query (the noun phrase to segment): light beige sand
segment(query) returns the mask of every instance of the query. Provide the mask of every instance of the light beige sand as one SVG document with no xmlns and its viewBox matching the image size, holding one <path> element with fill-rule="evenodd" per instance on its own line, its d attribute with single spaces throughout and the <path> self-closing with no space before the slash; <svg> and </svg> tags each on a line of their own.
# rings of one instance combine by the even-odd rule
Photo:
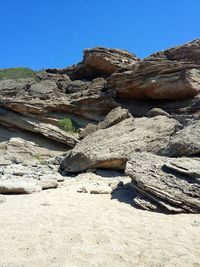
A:
<svg viewBox="0 0 200 267">
<path fill-rule="evenodd" d="M 132 197 L 127 195 L 127 203 L 115 199 L 111 199 L 111 195 L 95 195 L 83 193 L 77 193 L 78 181 L 66 182 L 65 185 L 57 189 L 49 190 L 30 195 L 6 196 L 7 202 L 0 204 L 0 267 L 55 267 L 65 267 L 116 266 L 159 267 L 163 266 L 172 267 L 176 266 L 185 267 L 200 267 L 200 215 L 167 215 L 148 212 L 137 209 L 128 204 Z M 120 194 L 118 199 L 123 199 L 125 191 Z"/>
</svg>

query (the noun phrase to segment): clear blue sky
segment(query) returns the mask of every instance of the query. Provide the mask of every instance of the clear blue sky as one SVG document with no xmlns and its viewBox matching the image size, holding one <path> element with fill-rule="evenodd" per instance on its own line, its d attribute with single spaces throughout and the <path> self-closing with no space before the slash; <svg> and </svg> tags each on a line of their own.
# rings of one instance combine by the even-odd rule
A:
<svg viewBox="0 0 200 267">
<path fill-rule="evenodd" d="M 64 67 L 79 62 L 82 58 L 82 50 L 85 48 L 91 48 L 97 46 L 102 46 L 127 49 L 140 57 L 144 57 L 156 51 L 165 49 L 200 37 L 200 0 L 93 0 L 1 0 L 0 9 L 0 68 L 24 66 L 36 69 L 55 67 Z"/>
</svg>

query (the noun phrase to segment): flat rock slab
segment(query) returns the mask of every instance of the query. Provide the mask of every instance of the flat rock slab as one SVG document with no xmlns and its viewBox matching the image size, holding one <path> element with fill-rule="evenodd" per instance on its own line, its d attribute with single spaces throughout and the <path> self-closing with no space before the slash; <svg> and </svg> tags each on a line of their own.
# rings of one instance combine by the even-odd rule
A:
<svg viewBox="0 0 200 267">
<path fill-rule="evenodd" d="M 139 196 L 136 200 L 136 204 L 148 210 L 155 210 L 160 207 L 161 207 L 170 212 L 185 212 L 200 213 L 200 158 L 173 158 L 163 157 L 147 153 L 133 153 L 127 164 L 125 173 L 131 177 L 132 181 L 132 186 L 139 192 Z M 153 204 L 150 205 L 148 201 Z M 143 201 L 141 201 L 143 195 Z"/>
</svg>

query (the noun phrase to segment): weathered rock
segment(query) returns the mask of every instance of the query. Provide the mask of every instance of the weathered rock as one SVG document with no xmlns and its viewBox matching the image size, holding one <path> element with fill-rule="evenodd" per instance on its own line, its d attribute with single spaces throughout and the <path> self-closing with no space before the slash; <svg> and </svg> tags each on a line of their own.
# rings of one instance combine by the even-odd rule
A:
<svg viewBox="0 0 200 267">
<path fill-rule="evenodd" d="M 109 186 L 98 186 L 100 185 L 97 186 L 90 189 L 90 194 L 111 194 L 112 190 L 113 189 Z"/>
<path fill-rule="evenodd" d="M 163 116 L 158 116 L 151 118 L 135 118 L 137 119 L 130 118 L 123 121 L 122 122 L 107 129 L 102 129 L 88 136 L 75 146 L 75 148 L 67 153 L 62 163 L 62 168 L 69 172 L 79 172 L 91 168 L 125 169 L 126 161 L 131 154 L 136 151 L 148 151 L 153 153 L 160 154 L 168 143 L 171 135 L 174 134 L 179 126 L 178 122 L 170 118 Z"/>
<path fill-rule="evenodd" d="M 147 57 L 145 60 L 160 60 L 158 61 L 167 60 L 175 61 L 190 62 L 194 62 L 198 64 L 200 64 L 200 39 L 195 39 L 197 40 L 194 40 L 185 44 L 172 48 L 159 52 L 153 54 Z"/>
<path fill-rule="evenodd" d="M 52 179 L 41 179 L 39 183 L 42 188 L 42 190 L 46 189 L 57 188 L 58 186 L 58 182 L 56 180 Z"/>
<path fill-rule="evenodd" d="M 33 133 L 25 131 L 24 132 L 16 130 L 10 129 L 12 130 L 0 126 L 0 165 L 8 165 L 13 166 L 13 163 L 22 163 L 29 166 L 37 165 L 44 162 L 47 158 L 51 158 L 56 156 L 60 156 L 67 150 L 67 146 L 64 145 L 57 142 L 54 142 L 40 135 Z"/>
<path fill-rule="evenodd" d="M 33 179 L 20 179 L 18 178 L 16 179 L 0 180 L 0 194 L 30 194 L 35 192 L 39 192 L 43 189 L 42 188 L 38 183 L 38 182 Z"/>
<path fill-rule="evenodd" d="M 18 113 L 9 111 L 8 110 L 4 110 L 4 115 L 0 115 L 0 123 L 2 123 L 5 125 L 10 125 L 13 127 L 19 128 L 28 131 L 38 133 L 44 136 L 54 140 L 58 142 L 64 143 L 70 147 L 74 147 L 77 142 L 77 140 L 75 137 L 53 125 L 46 123 L 41 122 L 29 117 L 27 117 Z M 1 110 L 3 110 L 2 107 Z"/>
<path fill-rule="evenodd" d="M 85 128 L 81 131 L 79 135 L 81 139 L 82 138 L 85 138 L 86 136 L 91 134 L 99 130 L 99 125 L 94 124 L 90 123 L 88 124 L 87 124 Z"/>
<path fill-rule="evenodd" d="M 57 169 L 54 174 L 54 171 L 50 171 L 48 174 L 47 172 L 39 177 L 41 181 L 47 181 L 51 180 L 49 181 L 53 180 L 58 182 L 62 182 L 64 181 L 64 177 L 58 173 L 57 174 Z"/>
<path fill-rule="evenodd" d="M 150 204 L 146 204 L 145 201 L 140 201 L 136 200 L 136 204 L 149 210 L 152 204 L 153 210 L 156 210 L 159 206 L 170 212 L 187 212 L 200 213 L 200 158 L 171 158 L 163 157 L 147 153 L 133 153 L 127 164 L 125 173 L 132 178 L 132 185 L 139 193 L 139 199 L 143 196 L 148 200 Z"/>
<path fill-rule="evenodd" d="M 163 154 L 175 157 L 180 156 L 199 155 L 200 153 L 200 119 L 196 121 L 179 131 L 174 135 L 170 138 L 170 142 L 167 145 Z"/>
<path fill-rule="evenodd" d="M 200 121 L 200 114 L 185 114 L 187 115 L 181 114 L 175 114 L 170 116 L 172 117 L 172 118 L 178 121 L 180 121 L 178 122 L 184 126 L 182 127 L 186 127 L 192 124 L 196 121 Z"/>
<path fill-rule="evenodd" d="M 97 47 L 92 49 L 84 49 L 84 57 L 82 62 L 66 69 L 60 70 L 60 73 L 66 73 L 73 80 L 82 79 L 86 79 L 90 80 L 97 77 L 107 77 L 119 69 L 134 65 L 141 60 L 135 56 L 135 55 L 125 50 L 105 48 L 101 47 Z"/>
<path fill-rule="evenodd" d="M 161 116 L 165 116 L 170 117 L 170 114 L 163 110 L 159 108 L 154 108 L 150 110 L 149 110 L 147 114 L 148 117 L 153 117 L 161 115 Z"/>
<path fill-rule="evenodd" d="M 15 111 L 25 114 L 31 114 L 43 116 L 48 114 L 48 117 L 54 115 L 50 122 L 55 124 L 55 117 L 62 117 L 63 113 L 68 116 L 74 114 L 86 118 L 98 121 L 103 119 L 108 112 L 117 106 L 117 103 L 108 95 L 102 92 L 106 80 L 102 78 L 98 78 L 91 81 L 68 81 L 69 77 L 66 81 L 59 82 L 45 80 L 34 84 L 28 80 L 23 80 L 23 82 L 13 81 L 8 80 L 0 81 L 0 105 L 9 109 Z M 44 121 L 48 119 L 47 117 L 43 117 Z"/>
<path fill-rule="evenodd" d="M 117 175 L 119 176 L 109 177 L 109 178 L 104 176 L 93 174 L 95 173 L 86 172 L 88 173 L 84 173 L 80 174 L 73 178 L 74 182 L 76 181 L 77 182 L 78 181 L 78 188 L 76 188 L 76 191 L 80 193 L 100 194 L 110 194 L 115 190 L 119 189 L 120 188 L 124 185 L 122 181 L 126 182 L 124 183 L 130 182 L 130 178 L 128 177 Z"/>
<path fill-rule="evenodd" d="M 110 90 L 120 98 L 129 99 L 171 99 L 176 100 L 194 97 L 196 95 L 200 92 L 200 65 L 194 63 L 173 61 L 144 61 L 135 65 L 130 69 L 123 72 L 117 72 L 112 75 L 108 80 L 106 87 L 109 91 Z"/>
<path fill-rule="evenodd" d="M 124 109 L 120 107 L 116 107 L 116 108 L 110 111 L 102 122 L 99 122 L 99 127 L 100 129 L 104 129 L 112 126 L 115 125 L 128 118 L 131 118 L 132 116 L 127 109 Z"/>
<path fill-rule="evenodd" d="M 128 118 L 132 117 L 132 116 L 127 109 L 124 109 L 120 107 L 116 107 L 116 108 L 110 111 L 107 115 L 104 120 L 98 123 L 98 125 L 92 124 L 91 123 L 86 126 L 80 134 L 80 137 L 83 138 L 92 133 L 95 132 L 100 129 L 104 129 L 112 126 Z"/>
<path fill-rule="evenodd" d="M 109 78 L 107 88 L 113 90 L 120 98 L 130 98 L 134 99 L 136 98 L 143 99 L 147 98 L 154 99 L 181 99 L 193 97 L 200 92 L 200 39 L 198 39 L 189 43 L 170 49 L 156 53 L 148 57 L 140 63 L 137 64 L 124 72 L 116 72 Z"/>
</svg>

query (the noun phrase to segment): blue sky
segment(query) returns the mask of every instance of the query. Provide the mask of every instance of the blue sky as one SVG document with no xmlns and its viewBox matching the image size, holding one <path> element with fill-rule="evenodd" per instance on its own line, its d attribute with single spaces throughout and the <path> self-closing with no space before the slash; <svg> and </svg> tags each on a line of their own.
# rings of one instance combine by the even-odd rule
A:
<svg viewBox="0 0 200 267">
<path fill-rule="evenodd" d="M 64 67 L 81 61 L 83 49 L 97 46 L 101 46 L 126 49 L 134 53 L 140 57 L 144 57 L 154 52 L 168 48 L 200 37 L 200 0 L 89 0 L 75 0 L 71 1 L 65 0 L 0 0 L 0 8 L 1 12 L 0 21 L 0 68 L 23 66 L 35 69 L 60 67 Z"/>
</svg>

